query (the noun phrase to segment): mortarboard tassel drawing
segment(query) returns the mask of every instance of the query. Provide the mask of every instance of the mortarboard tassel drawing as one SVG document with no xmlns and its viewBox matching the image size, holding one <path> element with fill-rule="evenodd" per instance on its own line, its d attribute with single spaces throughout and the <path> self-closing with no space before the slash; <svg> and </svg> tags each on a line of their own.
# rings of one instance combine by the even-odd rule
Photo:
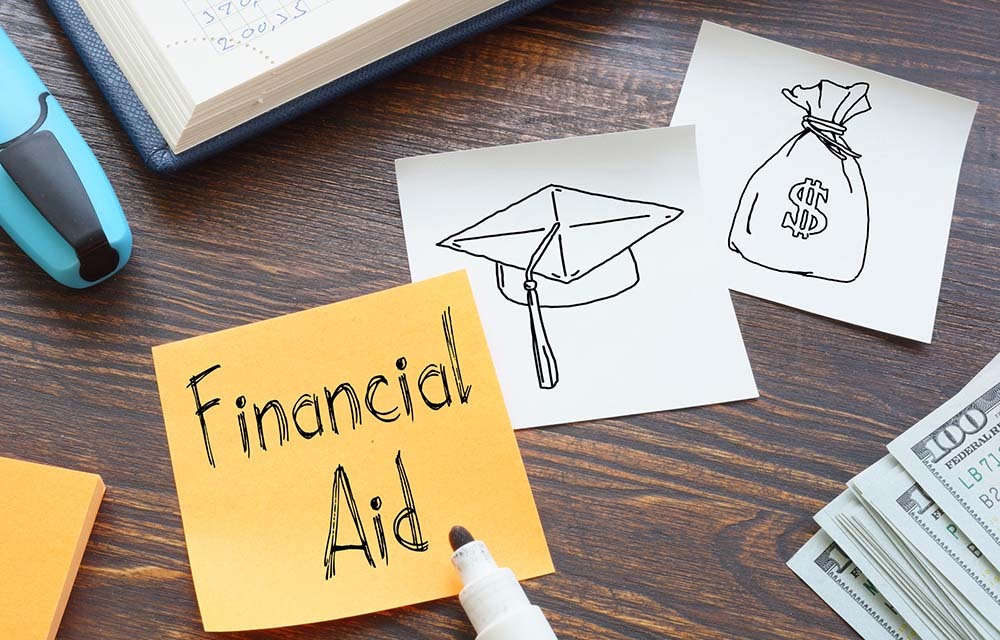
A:
<svg viewBox="0 0 1000 640">
<path fill-rule="evenodd" d="M 627 199 L 556 185 L 548 185 L 439 242 L 438 246 L 484 258 L 495 263 L 497 288 L 508 301 L 528 308 L 533 351 L 539 388 L 552 390 L 560 380 L 558 366 L 545 326 L 542 309 L 584 306 L 620 295 L 639 284 L 639 268 L 631 248 L 639 241 L 681 216 L 683 210 L 658 203 Z"/>
</svg>

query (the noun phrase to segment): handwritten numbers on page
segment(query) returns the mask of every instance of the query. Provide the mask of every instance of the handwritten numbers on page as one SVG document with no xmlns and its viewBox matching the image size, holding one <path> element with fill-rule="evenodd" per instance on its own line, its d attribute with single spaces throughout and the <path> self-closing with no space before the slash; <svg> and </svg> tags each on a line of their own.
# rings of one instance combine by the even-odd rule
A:
<svg viewBox="0 0 1000 640">
<path fill-rule="evenodd" d="M 331 2 L 333 0 L 183 0 L 193 19 L 202 33 L 212 44 L 218 53 L 225 53 L 248 41 L 265 36 Z"/>
</svg>

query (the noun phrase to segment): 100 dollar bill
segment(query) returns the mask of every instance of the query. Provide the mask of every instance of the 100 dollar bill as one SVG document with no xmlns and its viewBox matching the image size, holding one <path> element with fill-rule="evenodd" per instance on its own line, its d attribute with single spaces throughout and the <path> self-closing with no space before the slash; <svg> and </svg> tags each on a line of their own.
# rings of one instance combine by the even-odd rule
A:
<svg viewBox="0 0 1000 640">
<path fill-rule="evenodd" d="M 958 394 L 889 444 L 889 451 L 921 487 L 944 511 L 980 551 L 996 566 L 1000 566 L 1000 355 Z"/>
<path fill-rule="evenodd" d="M 917 635 L 849 558 L 824 531 L 820 530 L 787 562 L 788 566 L 842 618 L 866 640 L 920 640 Z"/>
<path fill-rule="evenodd" d="M 891 602 L 901 618 L 907 622 L 921 638 L 938 640 L 943 637 L 951 640 L 955 638 L 954 634 L 940 630 L 941 621 L 923 606 L 919 587 L 914 586 L 913 581 L 900 580 L 901 575 L 882 561 L 886 559 L 870 552 L 837 516 L 849 512 L 858 513 L 864 510 L 856 496 L 849 489 L 841 494 L 814 516 L 814 520 L 839 548 L 857 565 L 878 592 Z M 893 548 L 890 544 L 887 551 L 892 552 Z"/>
<path fill-rule="evenodd" d="M 934 502 L 892 456 L 886 456 L 850 481 L 849 486 L 891 526 L 952 583 L 985 618 L 1000 625 L 1000 572 L 982 554 L 977 547 Z"/>
</svg>

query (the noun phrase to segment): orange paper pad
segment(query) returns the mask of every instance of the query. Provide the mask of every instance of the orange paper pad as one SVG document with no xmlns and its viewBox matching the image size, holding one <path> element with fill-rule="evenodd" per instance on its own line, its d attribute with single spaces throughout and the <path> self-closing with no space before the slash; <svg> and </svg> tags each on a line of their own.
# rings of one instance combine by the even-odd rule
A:
<svg viewBox="0 0 1000 640">
<path fill-rule="evenodd" d="M 105 488 L 101 478 L 96 475 L 0 457 L 0 637 L 21 640 L 54 639 L 72 588 Z"/>
<path fill-rule="evenodd" d="M 192 572 L 204 626 L 207 631 L 232 631 L 294 625 L 363 614 L 458 594 L 461 585 L 450 563 L 449 529 L 460 523 L 488 542 L 497 557 L 522 579 L 552 572 L 552 564 L 465 272 L 461 272 L 332 305 L 155 348 L 153 353 Z"/>
</svg>

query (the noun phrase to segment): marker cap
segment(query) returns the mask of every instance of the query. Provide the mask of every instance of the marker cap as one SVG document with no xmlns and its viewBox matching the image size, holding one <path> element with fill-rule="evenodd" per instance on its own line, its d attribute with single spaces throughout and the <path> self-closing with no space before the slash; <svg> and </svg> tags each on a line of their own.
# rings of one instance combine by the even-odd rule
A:
<svg viewBox="0 0 1000 640">
<path fill-rule="evenodd" d="M 452 556 L 452 561 L 459 573 L 465 586 L 458 596 L 478 636 L 476 640 L 557 640 L 542 611 L 531 604 L 513 572 L 506 568 L 498 568 L 485 544 L 479 540 L 462 545 Z"/>
</svg>

